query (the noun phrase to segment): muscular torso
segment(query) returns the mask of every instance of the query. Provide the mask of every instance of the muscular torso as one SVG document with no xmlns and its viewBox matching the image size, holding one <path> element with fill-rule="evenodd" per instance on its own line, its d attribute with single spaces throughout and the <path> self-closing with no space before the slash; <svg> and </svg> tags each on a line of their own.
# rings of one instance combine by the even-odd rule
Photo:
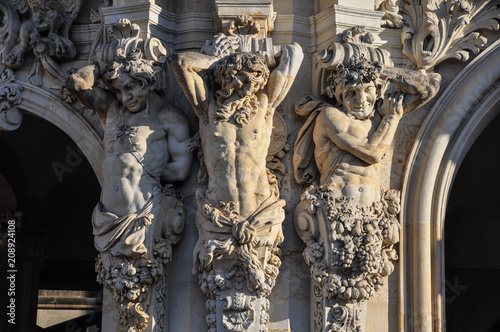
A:
<svg viewBox="0 0 500 332">
<path fill-rule="evenodd" d="M 119 103 L 114 103 L 110 108 L 107 115 L 104 137 L 105 153 L 105 158 L 102 162 L 103 179 L 102 200 L 105 209 L 120 216 L 136 212 L 141 209 L 152 195 L 154 187 L 160 185 L 160 177 L 163 165 L 167 163 L 169 157 L 167 147 L 166 133 L 159 118 L 157 113 L 151 114 L 145 111 L 131 113 Z"/>
<path fill-rule="evenodd" d="M 227 121 L 216 120 L 214 115 L 217 110 L 216 100 L 210 102 L 206 116 L 200 118 L 200 133 L 203 144 L 203 148 L 205 163 L 209 176 L 208 188 L 206 194 L 207 199 L 215 206 L 219 206 L 220 202 L 228 203 L 232 202 L 237 203 L 236 208 L 242 217 L 246 218 L 258 209 L 262 202 L 268 198 L 271 194 L 266 168 L 266 159 L 272 131 L 272 111 L 266 117 L 268 103 L 266 94 L 262 93 L 258 95 L 260 106 L 256 115 L 245 125 L 236 124 L 232 117 Z"/>
<path fill-rule="evenodd" d="M 335 113 L 336 126 L 357 140 L 364 141 L 374 133 L 380 122 L 380 117 L 377 113 L 373 118 L 365 120 L 351 119 L 343 113 L 342 121 L 339 125 L 338 112 L 343 112 L 333 108 L 327 108 L 317 118 L 314 131 L 315 155 L 316 164 L 321 175 L 320 184 L 331 184 L 333 188 L 339 196 L 341 195 L 354 198 L 354 202 L 363 205 L 367 205 L 379 199 L 380 183 L 380 163 L 371 164 L 362 160 L 351 153 L 340 148 L 328 135 L 333 132 L 331 123 L 327 118 Z M 334 169 L 332 165 L 338 165 Z"/>
</svg>

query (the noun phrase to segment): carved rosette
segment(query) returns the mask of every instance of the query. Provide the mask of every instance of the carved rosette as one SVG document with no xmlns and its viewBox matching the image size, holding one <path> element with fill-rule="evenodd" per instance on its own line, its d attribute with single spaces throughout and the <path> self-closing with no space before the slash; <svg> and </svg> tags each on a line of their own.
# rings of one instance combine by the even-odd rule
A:
<svg viewBox="0 0 500 332">
<path fill-rule="evenodd" d="M 393 246 L 399 242 L 399 224 L 397 217 L 400 207 L 399 191 L 391 190 L 382 193 L 381 200 L 365 207 L 355 206 L 350 198 L 334 196 L 327 188 L 312 186 L 301 196 L 301 204 L 297 207 L 295 223 L 298 234 L 306 244 L 303 254 L 305 261 L 310 267 L 314 293 L 315 331 L 362 331 L 364 312 L 363 302 L 370 299 L 383 284 L 383 278 L 391 274 L 394 269 L 393 262 L 399 258 Z"/>
</svg>

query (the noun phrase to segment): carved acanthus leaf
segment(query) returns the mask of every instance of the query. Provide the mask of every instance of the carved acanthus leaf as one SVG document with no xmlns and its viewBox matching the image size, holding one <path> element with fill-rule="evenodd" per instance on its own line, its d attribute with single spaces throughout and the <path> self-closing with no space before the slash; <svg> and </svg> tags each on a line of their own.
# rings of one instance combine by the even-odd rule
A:
<svg viewBox="0 0 500 332">
<path fill-rule="evenodd" d="M 398 0 L 376 0 L 375 3 L 375 10 L 385 13 L 382 19 L 382 26 L 385 27 L 391 27 L 389 28 L 395 27 L 400 28 L 403 24 L 403 17 L 399 13 Z"/>
<path fill-rule="evenodd" d="M 21 92 L 22 88 L 20 85 L 14 82 L 15 77 L 13 71 L 7 68 L 0 75 L 0 130 L 11 131 L 17 129 L 21 124 L 23 116 L 16 106 L 20 104 L 22 100 Z"/>
<path fill-rule="evenodd" d="M 498 30 L 500 17 L 500 1 L 496 0 L 425 0 L 421 1 L 409 0 L 404 0 L 401 9 L 404 20 L 404 26 L 402 33 L 403 52 L 413 63 L 416 68 L 431 71 L 438 64 L 447 59 L 468 60 L 470 51 L 477 54 L 488 40 L 476 30 L 483 29 Z"/>
</svg>

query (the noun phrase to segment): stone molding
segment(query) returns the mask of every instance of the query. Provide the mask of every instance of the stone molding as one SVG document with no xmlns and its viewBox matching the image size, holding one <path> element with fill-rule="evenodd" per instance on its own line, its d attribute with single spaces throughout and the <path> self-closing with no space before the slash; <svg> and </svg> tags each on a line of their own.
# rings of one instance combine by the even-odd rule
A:
<svg viewBox="0 0 500 332">
<path fill-rule="evenodd" d="M 253 17 L 255 23 L 259 25 L 261 29 L 259 33 L 259 37 L 264 38 L 270 37 L 271 34 L 274 30 L 274 22 L 276 19 L 276 13 L 273 9 L 273 4 L 272 0 L 248 0 L 244 1 L 224 0 L 215 0 L 216 9 L 220 27 L 219 31 L 225 31 L 225 30 L 231 22 L 236 20 L 238 16 L 245 15 Z"/>
<path fill-rule="evenodd" d="M 153 36 L 161 40 L 167 46 L 176 50 L 197 49 L 202 45 L 205 40 L 212 37 L 214 33 L 213 22 L 213 15 L 205 13 L 188 13 L 179 15 L 164 10 L 156 4 L 148 2 L 140 4 L 106 7 L 100 8 L 105 19 L 106 26 L 110 26 L 123 17 L 126 17 L 137 24 L 141 27 L 141 38 L 149 38 Z"/>
<path fill-rule="evenodd" d="M 454 177 L 469 148 L 489 122 L 499 113 L 500 91 L 500 41 L 496 41 L 469 64 L 450 84 L 435 103 L 422 125 L 407 160 L 402 192 L 402 209 L 400 217 L 404 232 L 403 239 L 407 239 L 407 243 L 401 242 L 402 262 L 401 280 L 405 284 L 401 288 L 400 301 L 405 313 L 404 331 L 435 332 L 445 331 L 445 306 L 444 245 L 442 239 L 447 201 Z"/>
</svg>

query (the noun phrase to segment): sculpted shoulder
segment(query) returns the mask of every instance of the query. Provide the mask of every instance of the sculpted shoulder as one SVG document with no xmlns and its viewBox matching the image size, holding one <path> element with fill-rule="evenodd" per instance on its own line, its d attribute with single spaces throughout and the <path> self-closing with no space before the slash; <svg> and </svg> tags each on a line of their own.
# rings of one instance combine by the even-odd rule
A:
<svg viewBox="0 0 500 332">
<path fill-rule="evenodd" d="M 343 111 L 336 107 L 332 106 L 328 106 L 321 111 L 316 120 L 315 127 L 319 130 L 323 129 L 329 131 L 342 132 L 347 131 L 351 123 L 351 121 L 347 115 Z"/>
<path fill-rule="evenodd" d="M 184 127 L 188 127 L 188 121 L 186 116 L 179 108 L 172 106 L 164 106 L 161 110 L 159 115 L 159 119 L 165 129 L 178 126 Z"/>
</svg>

